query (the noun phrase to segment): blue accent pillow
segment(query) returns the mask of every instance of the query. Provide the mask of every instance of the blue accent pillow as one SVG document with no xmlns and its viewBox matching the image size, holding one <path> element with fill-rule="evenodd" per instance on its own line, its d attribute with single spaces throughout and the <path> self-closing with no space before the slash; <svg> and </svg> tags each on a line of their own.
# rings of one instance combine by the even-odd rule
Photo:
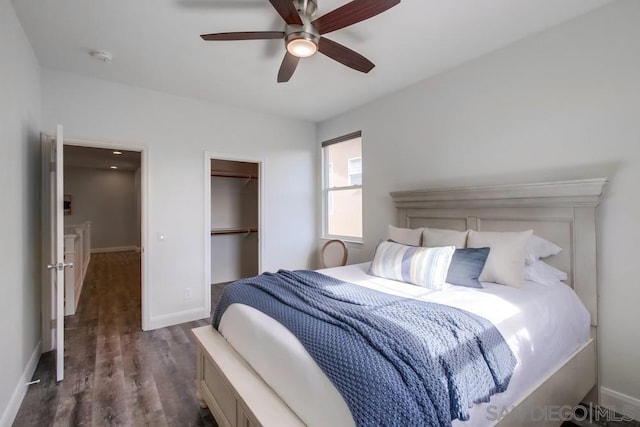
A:
<svg viewBox="0 0 640 427">
<path fill-rule="evenodd" d="M 453 255 L 449 268 L 446 280 L 447 283 L 455 285 L 473 288 L 484 288 L 478 279 L 481 274 L 484 267 L 490 251 L 489 247 L 477 248 L 456 249 Z"/>
</svg>

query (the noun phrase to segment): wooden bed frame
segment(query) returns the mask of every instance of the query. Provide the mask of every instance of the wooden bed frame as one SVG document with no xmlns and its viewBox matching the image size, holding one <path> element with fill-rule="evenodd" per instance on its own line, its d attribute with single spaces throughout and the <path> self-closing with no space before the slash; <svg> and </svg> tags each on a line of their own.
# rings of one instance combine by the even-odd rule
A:
<svg viewBox="0 0 640 427">
<path fill-rule="evenodd" d="M 606 180 L 602 179 L 584 180 L 516 185 L 400 192 L 391 193 L 397 212 L 397 225 L 410 228 L 428 227 L 464 230 L 469 229 L 487 231 L 515 231 L 533 229 L 536 234 L 554 242 L 564 249 L 560 254 L 546 261 L 568 273 L 567 283 L 574 289 L 591 315 L 591 339 L 586 344 L 535 386 L 507 412 L 500 410 L 502 418 L 495 422 L 501 426 L 557 426 L 562 422 L 540 414 L 545 408 L 550 411 L 563 406 L 572 407 L 581 402 L 598 403 L 598 373 L 597 350 L 598 299 L 597 286 L 595 209 L 599 203 Z M 236 426 L 290 426 L 305 425 L 296 415 L 211 325 L 192 330 L 197 343 L 197 395 L 202 407 L 208 406 L 221 427 Z"/>
</svg>

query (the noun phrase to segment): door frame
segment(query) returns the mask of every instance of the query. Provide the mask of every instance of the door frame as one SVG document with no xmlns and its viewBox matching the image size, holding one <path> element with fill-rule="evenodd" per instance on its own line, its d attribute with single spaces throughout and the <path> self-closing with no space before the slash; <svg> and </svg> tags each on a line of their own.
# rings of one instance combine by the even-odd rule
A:
<svg viewBox="0 0 640 427">
<path fill-rule="evenodd" d="M 258 272 L 260 275 L 263 271 L 263 257 L 265 244 L 264 215 L 265 162 L 264 158 L 205 151 L 204 156 L 204 199 L 205 203 L 204 227 L 204 276 L 205 313 L 211 314 L 212 309 L 211 304 L 211 204 L 211 159 L 221 160 L 254 163 L 258 164 Z"/>
<path fill-rule="evenodd" d="M 140 198 L 141 210 L 140 225 L 141 273 L 141 327 L 144 331 L 149 330 L 151 312 L 150 307 L 150 301 L 151 291 L 148 284 L 148 232 L 148 199 L 149 189 L 148 146 L 144 145 L 104 140 L 77 138 L 65 138 L 63 145 L 77 146 L 93 148 L 100 148 L 114 150 L 122 150 L 140 152 Z"/>
<path fill-rule="evenodd" d="M 50 278 L 51 272 L 46 266 L 50 260 L 50 249 L 51 245 L 50 241 L 44 242 L 44 237 L 52 233 L 51 226 L 49 218 L 51 209 L 50 206 L 51 202 L 50 177 L 45 176 L 50 167 L 51 157 L 51 153 L 50 149 L 45 152 L 45 141 L 51 142 L 54 138 L 49 134 L 42 132 L 40 137 L 41 141 L 41 171 L 40 194 L 41 212 L 40 216 L 41 240 L 41 261 L 40 265 L 41 273 L 41 306 L 40 310 L 41 314 L 41 331 L 42 353 L 54 350 L 55 335 L 52 327 L 54 298 L 50 283 Z"/>
</svg>

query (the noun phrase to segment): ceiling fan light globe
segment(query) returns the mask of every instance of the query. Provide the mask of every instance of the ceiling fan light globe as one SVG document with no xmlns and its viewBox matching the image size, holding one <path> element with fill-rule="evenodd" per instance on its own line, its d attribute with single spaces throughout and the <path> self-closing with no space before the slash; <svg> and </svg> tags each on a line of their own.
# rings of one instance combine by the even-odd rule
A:
<svg viewBox="0 0 640 427">
<path fill-rule="evenodd" d="M 316 53 L 318 49 L 317 45 L 313 41 L 301 38 L 291 40 L 287 44 L 287 50 L 290 54 L 300 58 L 304 58 L 309 57 Z"/>
</svg>

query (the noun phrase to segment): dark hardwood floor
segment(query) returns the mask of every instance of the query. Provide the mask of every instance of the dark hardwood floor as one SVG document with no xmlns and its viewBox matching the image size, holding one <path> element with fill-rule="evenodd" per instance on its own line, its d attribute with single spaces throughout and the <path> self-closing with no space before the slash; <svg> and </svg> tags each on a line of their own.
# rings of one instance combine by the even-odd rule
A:
<svg viewBox="0 0 640 427">
<path fill-rule="evenodd" d="M 147 332 L 141 331 L 140 310 L 140 256 L 133 252 L 93 254 L 76 315 L 65 317 L 65 380 L 56 384 L 54 358 L 52 353 L 43 354 L 33 379 L 41 382 L 30 386 L 14 423 L 15 426 L 101 426 L 105 425 L 160 426 L 217 426 L 208 409 L 200 409 L 195 397 L 195 347 L 189 332 L 191 328 L 207 324 L 207 319 Z"/>
</svg>

